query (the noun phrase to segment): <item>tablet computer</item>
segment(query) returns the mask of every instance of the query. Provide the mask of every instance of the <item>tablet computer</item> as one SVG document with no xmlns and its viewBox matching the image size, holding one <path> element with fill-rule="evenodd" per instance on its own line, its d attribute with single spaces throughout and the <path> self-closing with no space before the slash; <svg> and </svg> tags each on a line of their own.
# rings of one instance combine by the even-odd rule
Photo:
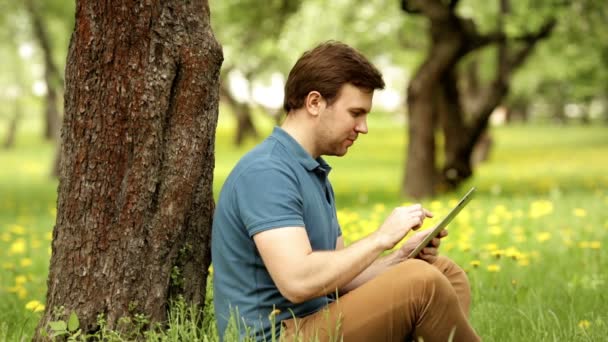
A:
<svg viewBox="0 0 608 342">
<path fill-rule="evenodd" d="M 431 233 L 427 235 L 423 241 L 419 244 L 416 247 L 407 257 L 407 259 L 413 258 L 421 252 L 423 248 L 427 246 L 432 239 L 438 235 L 440 231 L 444 229 L 452 220 L 470 201 L 475 190 L 475 186 L 469 190 L 453 209 L 433 228 Z"/>
</svg>

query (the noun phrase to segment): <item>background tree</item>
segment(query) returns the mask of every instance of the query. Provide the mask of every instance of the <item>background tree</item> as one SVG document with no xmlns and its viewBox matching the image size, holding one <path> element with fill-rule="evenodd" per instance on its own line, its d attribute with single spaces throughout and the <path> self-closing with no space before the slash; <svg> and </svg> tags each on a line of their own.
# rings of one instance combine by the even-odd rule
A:
<svg viewBox="0 0 608 342">
<path fill-rule="evenodd" d="M 283 55 L 278 51 L 276 42 L 283 33 L 285 25 L 291 16 L 298 12 L 302 1 L 296 0 L 276 0 L 266 1 L 262 7 L 259 1 L 253 0 L 227 0 L 215 1 L 211 0 L 211 5 L 214 10 L 213 23 L 223 28 L 218 30 L 218 39 L 223 42 L 226 56 L 226 60 L 222 69 L 220 89 L 223 101 L 228 105 L 236 120 L 235 145 L 241 145 L 247 136 L 257 138 L 258 134 L 251 114 L 256 107 L 254 99 L 242 100 L 251 94 L 251 88 L 244 94 L 235 95 L 231 89 L 229 76 L 233 72 L 238 71 L 250 85 L 258 79 L 263 78 L 277 69 L 284 59 Z"/>
<path fill-rule="evenodd" d="M 471 156 L 475 145 L 486 129 L 490 115 L 506 95 L 513 72 L 525 61 L 538 41 L 548 36 L 554 25 L 554 19 L 550 18 L 533 33 L 527 33 L 511 38 L 502 29 L 501 23 L 508 10 L 507 0 L 501 0 L 501 8 L 498 18 L 499 27 L 489 34 L 480 33 L 474 20 L 460 15 L 456 12 L 457 0 L 447 2 L 438 0 L 430 1 L 403 0 L 401 4 L 404 11 L 413 14 L 420 14 L 428 19 L 430 44 L 428 55 L 409 84 L 407 94 L 409 140 L 404 180 L 404 193 L 415 198 L 430 196 L 436 192 L 454 188 L 472 175 Z M 468 54 L 491 44 L 498 44 L 498 60 L 495 65 L 496 71 L 492 81 L 481 91 L 480 100 L 469 115 L 471 119 L 467 123 L 458 86 L 458 63 Z M 439 169 L 436 165 L 436 153 L 435 130 L 438 126 L 442 128 L 444 139 L 444 165 Z"/>
<path fill-rule="evenodd" d="M 57 140 L 59 136 L 60 116 L 60 99 L 63 92 L 63 75 L 54 59 L 52 41 L 47 29 L 48 25 L 45 24 L 42 14 L 43 9 L 39 7 L 40 3 L 32 0 L 26 0 L 24 4 L 29 16 L 32 26 L 32 32 L 41 49 L 44 63 L 44 80 L 46 87 L 46 99 L 45 118 L 44 137 L 49 140 Z"/>
<path fill-rule="evenodd" d="M 57 216 L 53 237 L 46 310 L 39 324 L 38 334 L 53 318 L 53 310 L 62 306 L 67 314 L 73 311 L 78 315 L 84 333 L 96 331 L 98 314 L 104 315 L 110 329 L 129 329 L 128 320 L 119 319 L 141 313 L 153 321 L 164 320 L 169 297 L 181 293 L 188 302 L 204 304 L 207 270 L 210 261 L 208 246 L 213 205 L 212 190 L 215 130 L 217 119 L 219 88 L 219 71 L 222 60 L 221 47 L 214 38 L 209 22 L 209 8 L 206 1 L 186 2 L 176 0 L 150 3 L 136 2 L 131 4 L 76 1 L 76 22 L 67 60 L 65 112 Z"/>
</svg>

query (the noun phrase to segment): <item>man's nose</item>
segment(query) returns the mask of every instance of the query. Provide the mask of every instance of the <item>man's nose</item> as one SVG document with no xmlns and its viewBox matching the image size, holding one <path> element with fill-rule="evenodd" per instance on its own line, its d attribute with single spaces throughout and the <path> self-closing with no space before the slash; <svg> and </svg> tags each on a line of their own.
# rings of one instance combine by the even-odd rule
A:
<svg viewBox="0 0 608 342">
<path fill-rule="evenodd" d="M 368 128 L 367 124 L 366 119 L 361 119 L 357 124 L 355 128 L 358 133 L 367 134 L 368 132 Z"/>
</svg>

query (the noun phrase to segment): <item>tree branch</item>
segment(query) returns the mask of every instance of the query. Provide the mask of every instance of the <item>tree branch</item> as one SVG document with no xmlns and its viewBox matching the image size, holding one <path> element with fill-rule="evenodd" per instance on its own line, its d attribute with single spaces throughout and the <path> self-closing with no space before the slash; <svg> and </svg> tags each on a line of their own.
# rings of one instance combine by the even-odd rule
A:
<svg viewBox="0 0 608 342">
<path fill-rule="evenodd" d="M 413 14 L 418 14 L 422 13 L 432 21 L 437 20 L 443 20 L 447 19 L 454 14 L 454 9 L 451 5 L 449 6 L 444 5 L 441 0 L 401 0 L 401 6 L 402 10 L 408 13 Z M 451 2 L 457 2 L 456 0 Z"/>
<path fill-rule="evenodd" d="M 518 51 L 512 56 L 508 59 L 508 69 L 512 70 L 520 66 L 527 58 L 535 47 L 536 43 L 540 41 L 549 37 L 556 24 L 555 18 L 551 18 L 545 22 L 545 23 L 536 33 L 528 34 L 520 37 L 516 40 L 524 41 L 526 43 L 524 47 Z"/>
</svg>

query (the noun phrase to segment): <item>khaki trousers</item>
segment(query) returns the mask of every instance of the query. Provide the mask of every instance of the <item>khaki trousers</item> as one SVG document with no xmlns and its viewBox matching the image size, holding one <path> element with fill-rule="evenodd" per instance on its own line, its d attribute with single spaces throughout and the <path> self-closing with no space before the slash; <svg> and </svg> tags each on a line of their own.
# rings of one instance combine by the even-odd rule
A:
<svg viewBox="0 0 608 342">
<path fill-rule="evenodd" d="M 471 298 L 468 279 L 464 271 L 448 258 L 439 256 L 432 264 L 422 260 L 411 259 L 391 267 L 381 274 L 358 288 L 346 294 L 322 310 L 308 316 L 283 321 L 282 341 L 370 341 L 407 341 L 411 340 L 428 342 L 439 341 L 477 341 L 481 340 L 467 320 Z"/>
</svg>

